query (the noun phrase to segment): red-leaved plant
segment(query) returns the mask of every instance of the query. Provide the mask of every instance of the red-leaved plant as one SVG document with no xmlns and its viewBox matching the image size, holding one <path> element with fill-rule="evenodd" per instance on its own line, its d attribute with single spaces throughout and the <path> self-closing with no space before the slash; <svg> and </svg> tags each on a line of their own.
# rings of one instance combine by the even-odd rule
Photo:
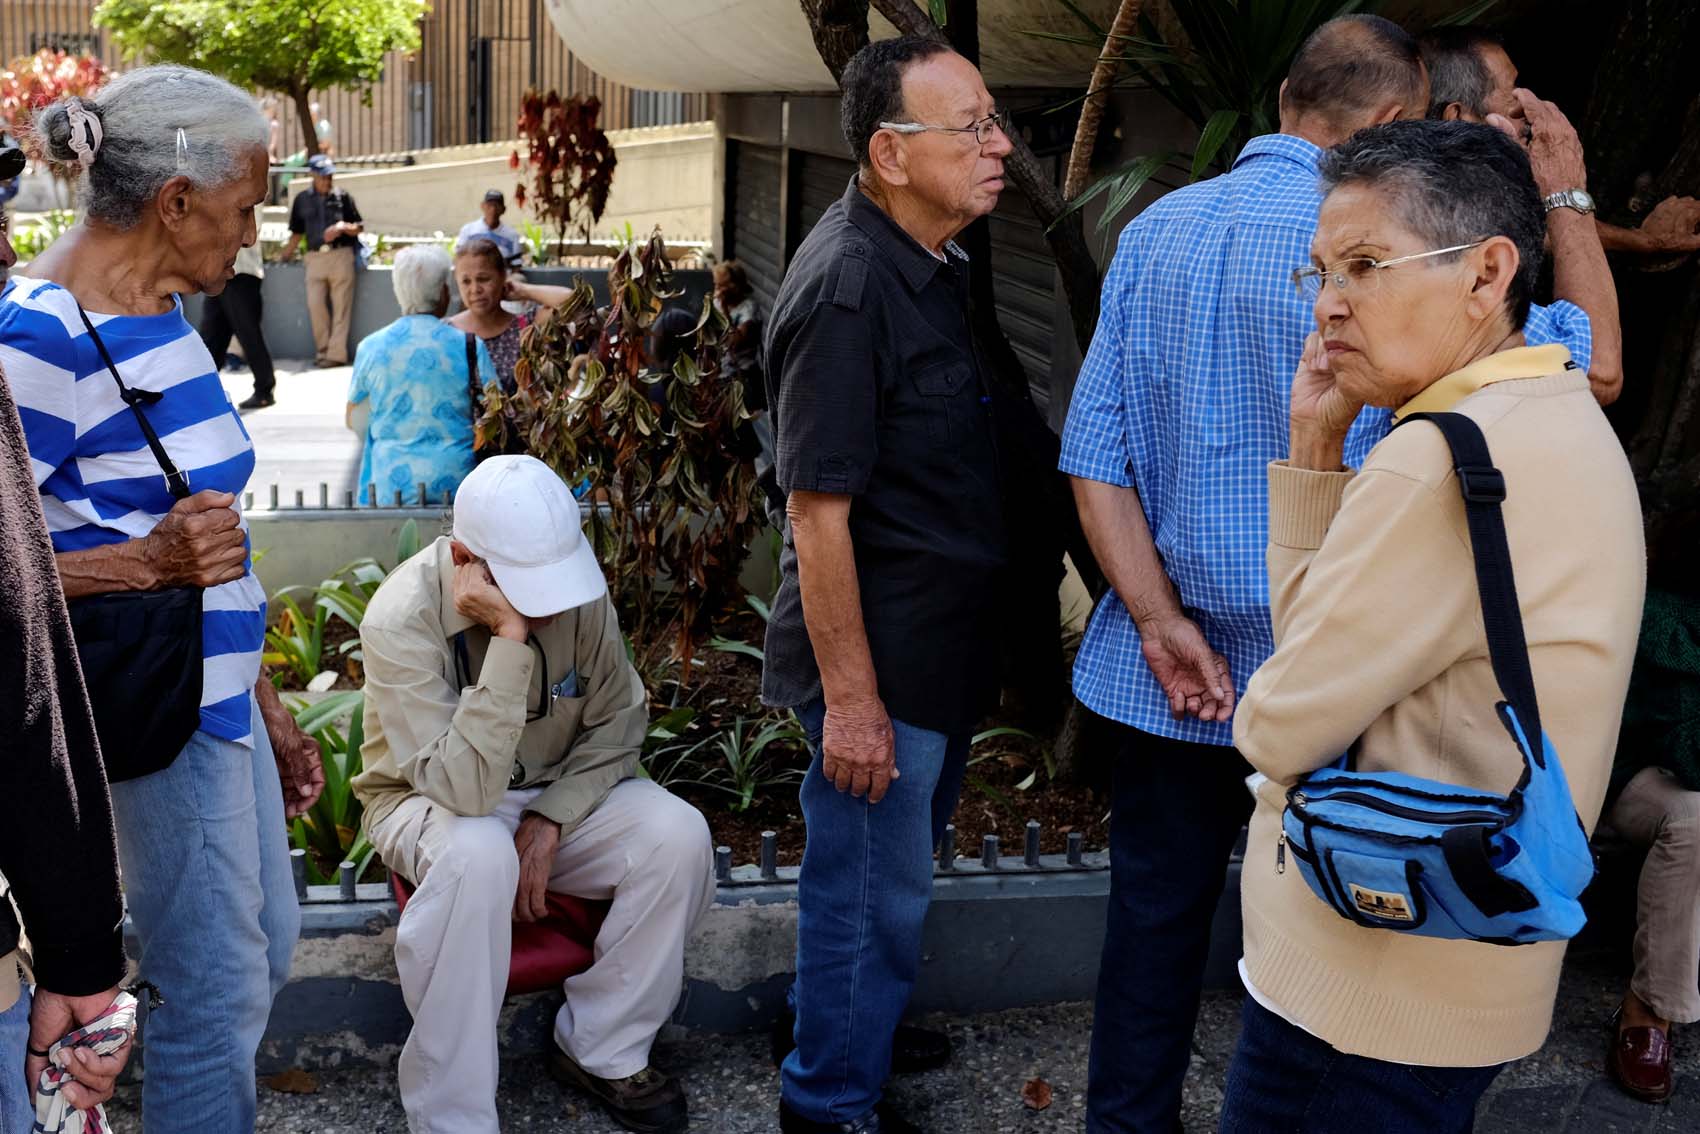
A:
<svg viewBox="0 0 1700 1134">
<path fill-rule="evenodd" d="M 525 146 L 525 157 L 516 149 L 509 158 L 510 169 L 526 171 L 531 185 L 522 182 L 516 187 L 515 200 L 556 231 L 556 258 L 563 256 L 569 234 L 578 234 L 588 243 L 593 224 L 600 219 L 607 204 L 617 157 L 606 133 L 597 125 L 601 104 L 597 97 L 572 96 L 564 101 L 556 90 L 544 95 L 530 88 L 522 100 L 516 129 Z"/>
</svg>

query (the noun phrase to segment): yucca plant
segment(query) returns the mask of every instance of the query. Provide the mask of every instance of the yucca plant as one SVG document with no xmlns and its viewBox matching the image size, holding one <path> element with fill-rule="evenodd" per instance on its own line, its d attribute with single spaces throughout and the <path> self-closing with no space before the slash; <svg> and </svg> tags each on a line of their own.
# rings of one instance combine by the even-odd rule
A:
<svg viewBox="0 0 1700 1134">
<path fill-rule="evenodd" d="M 1116 85 L 1144 85 L 1160 95 L 1191 121 L 1198 132 L 1191 151 L 1169 150 L 1136 156 L 1097 180 L 1071 201 L 1065 217 L 1097 198 L 1107 198 L 1097 231 L 1106 241 L 1118 217 L 1149 180 L 1173 189 L 1178 180 L 1192 180 L 1230 168 L 1247 141 L 1279 129 L 1278 92 L 1298 51 L 1310 34 L 1329 20 L 1353 13 L 1376 11 L 1380 0 L 1174 0 L 1169 4 L 1182 35 L 1167 39 L 1145 6 L 1137 18 L 1137 33 L 1120 39 L 1118 59 L 1123 68 Z M 1033 32 L 1036 36 L 1103 49 L 1109 33 L 1071 0 L 1056 0 L 1078 18 L 1080 34 Z M 1464 5 L 1434 25 L 1468 23 L 1492 7 L 1498 0 L 1478 0 Z"/>
</svg>

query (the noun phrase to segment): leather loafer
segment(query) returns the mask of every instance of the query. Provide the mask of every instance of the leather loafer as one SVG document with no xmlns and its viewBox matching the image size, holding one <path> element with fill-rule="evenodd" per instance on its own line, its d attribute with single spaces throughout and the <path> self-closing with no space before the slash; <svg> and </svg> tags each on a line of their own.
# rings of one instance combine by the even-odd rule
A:
<svg viewBox="0 0 1700 1134">
<path fill-rule="evenodd" d="M 549 1071 L 557 1081 L 581 1090 L 595 1099 L 618 1125 L 637 1134 L 682 1134 L 689 1126 L 686 1097 L 677 1079 L 649 1067 L 623 1079 L 605 1079 L 589 1072 L 557 1047 L 550 1051 Z"/>
<path fill-rule="evenodd" d="M 887 1103 L 880 1103 L 870 1113 L 852 1121 L 837 1123 L 822 1123 L 807 1119 L 791 1110 L 782 1099 L 780 1105 L 780 1134 L 921 1134 L 921 1129 L 901 1116 Z"/>
<path fill-rule="evenodd" d="M 1641 1101 L 1652 1103 L 1662 1102 L 1669 1098 L 1673 1090 L 1671 1067 L 1672 1050 L 1667 1033 L 1655 1027 L 1618 1027 L 1615 1016 L 1611 1043 L 1608 1050 L 1606 1062 L 1610 1076 L 1624 1092 Z"/>
<path fill-rule="evenodd" d="M 254 394 L 237 405 L 239 410 L 255 410 L 275 406 L 275 398 L 269 395 Z"/>
<path fill-rule="evenodd" d="M 937 1069 L 947 1065 L 952 1055 L 951 1041 L 946 1034 L 901 1023 L 894 1032 L 891 1071 L 895 1074 L 911 1074 Z M 794 1048 L 794 1014 L 783 1010 L 772 1026 L 770 1033 L 770 1049 L 774 1065 L 779 1067 Z"/>
</svg>

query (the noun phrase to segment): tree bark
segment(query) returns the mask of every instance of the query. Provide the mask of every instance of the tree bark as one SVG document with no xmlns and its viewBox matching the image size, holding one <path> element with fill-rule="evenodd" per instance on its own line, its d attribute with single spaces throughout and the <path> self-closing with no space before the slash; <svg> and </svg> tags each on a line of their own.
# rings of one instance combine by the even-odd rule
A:
<svg viewBox="0 0 1700 1134">
<path fill-rule="evenodd" d="M 1122 40 L 1133 32 L 1141 6 L 1140 0 L 1121 0 L 1092 75 L 1082 107 L 1066 171 L 1062 193 L 1065 200 L 1074 200 L 1086 187 L 1096 141 L 1109 94 L 1121 65 Z"/>
<path fill-rule="evenodd" d="M 799 0 L 808 21 L 817 51 L 836 82 L 840 82 L 843 70 L 850 59 L 869 42 L 868 25 L 869 0 Z"/>
<path fill-rule="evenodd" d="M 294 86 L 287 92 L 294 107 L 303 130 L 304 150 L 309 157 L 320 152 L 320 148 L 315 121 L 312 114 L 309 95 L 310 91 L 306 84 Z"/>
<path fill-rule="evenodd" d="M 1101 283 L 1097 264 L 1086 241 L 1082 219 L 1078 212 L 1058 223 L 1066 207 L 1066 200 L 1026 141 L 1017 134 L 1011 134 L 1012 152 L 1005 160 L 1005 175 L 1027 198 L 1041 224 L 1046 227 L 1046 235 L 1058 267 L 1077 345 L 1083 353 L 1089 348 L 1097 320 Z M 902 33 L 945 38 L 942 32 L 913 0 L 872 0 L 872 5 Z"/>
</svg>

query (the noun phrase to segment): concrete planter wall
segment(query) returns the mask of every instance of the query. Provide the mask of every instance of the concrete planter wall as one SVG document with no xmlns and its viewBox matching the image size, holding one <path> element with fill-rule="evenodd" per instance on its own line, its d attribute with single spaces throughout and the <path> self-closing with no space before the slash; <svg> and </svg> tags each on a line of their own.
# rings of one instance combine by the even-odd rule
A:
<svg viewBox="0 0 1700 1134">
<path fill-rule="evenodd" d="M 264 334 L 273 357 L 281 359 L 312 359 L 315 354 L 311 325 L 306 304 L 305 267 L 299 262 L 268 264 L 262 287 Z M 357 273 L 350 337 L 350 354 L 363 338 L 389 325 L 401 316 L 393 288 L 392 271 L 388 266 L 373 266 Z M 605 270 L 532 267 L 524 271 L 527 281 L 570 287 L 578 277 L 591 285 L 600 304 L 608 302 L 607 275 Z M 712 288 L 712 274 L 705 270 L 682 270 L 675 273 L 675 282 L 685 293 L 673 302 L 699 312 L 703 298 Z M 197 327 L 204 298 L 198 295 L 185 298 L 185 313 Z"/>
</svg>

